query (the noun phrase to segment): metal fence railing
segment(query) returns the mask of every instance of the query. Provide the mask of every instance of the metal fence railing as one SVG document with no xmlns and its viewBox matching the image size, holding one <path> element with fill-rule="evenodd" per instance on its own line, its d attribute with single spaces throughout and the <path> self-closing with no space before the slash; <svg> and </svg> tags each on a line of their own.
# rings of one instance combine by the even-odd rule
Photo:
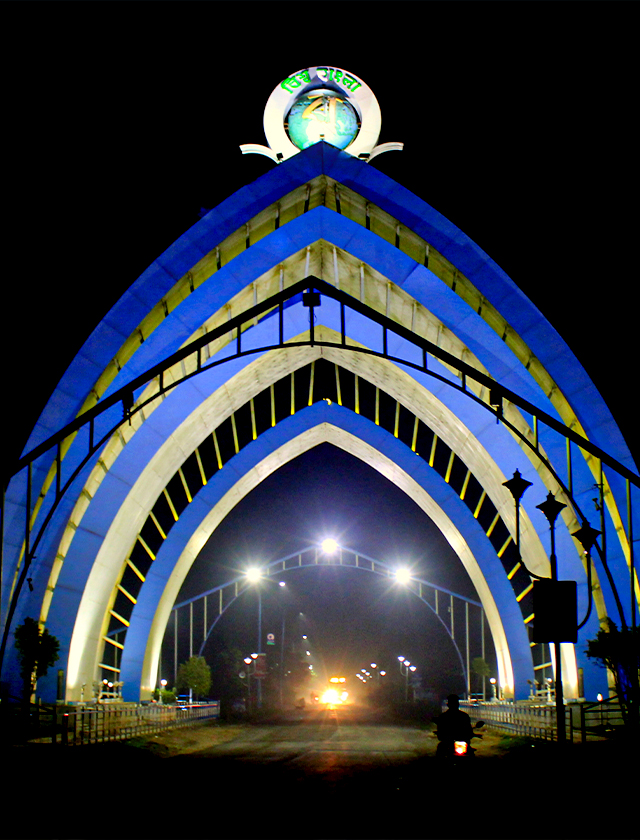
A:
<svg viewBox="0 0 640 840">
<path fill-rule="evenodd" d="M 192 725 L 203 721 L 220 718 L 220 704 L 218 700 L 187 705 L 146 705 L 131 703 L 105 704 L 81 706 L 31 704 L 26 708 L 18 702 L 0 702 L 0 740 L 4 743 L 20 743 L 35 741 L 66 745 L 79 745 L 126 739 L 140 735 L 156 733 L 164 730 Z"/>
<path fill-rule="evenodd" d="M 473 722 L 482 719 L 491 728 L 503 733 L 557 741 L 557 721 L 555 704 L 530 702 L 476 702 L 460 701 L 460 708 L 469 714 Z M 569 741 L 579 740 L 584 741 L 606 737 L 625 723 L 616 697 L 604 701 L 565 704 L 565 726 L 566 736 Z"/>
<path fill-rule="evenodd" d="M 220 718 L 220 705 L 218 700 L 203 704 L 195 704 L 188 706 L 166 705 L 141 705 L 70 710 L 66 709 L 58 715 L 58 723 L 54 741 L 67 745 L 77 745 L 127 739 L 136 736 L 150 734 L 169 729 L 188 726 L 202 721 Z"/>
<path fill-rule="evenodd" d="M 556 736 L 556 712 L 555 707 L 544 704 L 536 705 L 529 703 L 502 703 L 498 702 L 470 703 L 460 701 L 460 708 L 467 712 L 474 722 L 481 719 L 491 728 L 508 734 L 555 740 Z"/>
</svg>

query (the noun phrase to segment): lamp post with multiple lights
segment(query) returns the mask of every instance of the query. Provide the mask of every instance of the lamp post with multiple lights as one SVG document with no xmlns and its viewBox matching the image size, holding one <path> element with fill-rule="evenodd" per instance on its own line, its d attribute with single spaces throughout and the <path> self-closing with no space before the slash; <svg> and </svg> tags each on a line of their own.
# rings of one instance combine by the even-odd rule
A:
<svg viewBox="0 0 640 840">
<path fill-rule="evenodd" d="M 566 741 L 565 715 L 563 694 L 560 631 L 556 625 L 553 631 L 553 641 L 555 665 L 555 699 L 557 723 L 557 742 L 563 745 Z M 533 484 L 523 478 L 517 468 L 512 478 L 502 483 L 512 494 L 515 505 L 516 545 L 519 561 L 530 577 L 541 581 L 546 579 L 528 569 L 523 559 L 520 544 L 520 501 L 524 492 Z M 545 501 L 535 507 L 546 516 L 550 529 L 550 552 L 549 557 L 552 582 L 558 583 L 558 564 L 555 547 L 555 525 L 558 515 L 567 505 L 556 500 L 553 493 L 549 492 Z M 590 527 L 588 523 L 584 522 L 582 528 L 573 534 L 582 543 L 587 559 L 589 606 L 587 616 L 579 627 L 585 624 L 591 611 L 591 563 L 590 552 L 596 536 L 601 533 Z"/>
<path fill-rule="evenodd" d="M 257 654 L 252 654 L 254 659 L 263 654 L 262 649 L 262 592 L 260 586 L 260 582 L 263 577 L 263 572 L 261 568 L 256 566 L 250 566 L 246 572 L 246 577 L 249 583 L 256 584 L 258 603 L 258 619 Z M 283 607 L 280 648 L 281 646 L 280 685 L 280 696 L 281 706 L 283 703 L 283 686 L 284 664 L 284 646 L 286 619 L 286 612 Z M 261 677 L 256 675 L 257 683 L 257 707 L 261 709 L 262 703 L 262 688 Z M 278 581 L 281 590 L 284 590 L 286 585 L 284 581 Z"/>
<path fill-rule="evenodd" d="M 400 673 L 405 676 L 405 703 L 408 699 L 409 672 L 414 673 L 417 669 L 415 665 L 411 665 L 411 662 L 403 656 L 398 656 L 397 658 L 400 664 Z"/>
<path fill-rule="evenodd" d="M 561 649 L 557 636 L 554 642 L 555 664 L 556 671 L 555 678 L 555 696 L 557 727 L 557 737 L 558 743 L 562 744 L 566 742 L 566 733 L 562 677 Z M 567 506 L 556 500 L 553 494 L 549 492 L 546 500 L 535 507 L 543 512 L 549 523 L 551 539 L 550 554 L 551 578 L 554 583 L 558 581 L 557 557 L 555 551 L 555 523 L 559 513 Z"/>
</svg>

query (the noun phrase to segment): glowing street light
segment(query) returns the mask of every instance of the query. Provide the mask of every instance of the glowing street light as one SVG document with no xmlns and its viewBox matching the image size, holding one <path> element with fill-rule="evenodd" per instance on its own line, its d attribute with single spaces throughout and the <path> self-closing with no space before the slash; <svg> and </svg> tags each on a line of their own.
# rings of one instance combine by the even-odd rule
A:
<svg viewBox="0 0 640 840">
<path fill-rule="evenodd" d="M 410 582 L 412 577 L 411 572 L 407 567 L 401 567 L 395 570 L 395 575 L 396 579 L 399 583 L 407 585 Z"/>
<path fill-rule="evenodd" d="M 400 670 L 401 674 L 405 676 L 405 703 L 408 699 L 408 679 L 409 671 L 414 672 L 416 671 L 416 666 L 411 666 L 411 662 L 403 656 L 397 657 L 400 664 Z"/>
<path fill-rule="evenodd" d="M 338 544 L 335 540 L 331 538 L 327 538 L 322 541 L 321 546 L 324 553 L 329 554 L 334 554 L 339 548 Z"/>
</svg>

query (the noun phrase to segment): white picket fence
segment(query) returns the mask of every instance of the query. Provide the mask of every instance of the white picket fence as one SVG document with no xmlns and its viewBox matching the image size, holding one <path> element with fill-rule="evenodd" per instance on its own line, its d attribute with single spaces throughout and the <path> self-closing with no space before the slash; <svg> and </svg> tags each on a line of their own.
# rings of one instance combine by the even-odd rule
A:
<svg viewBox="0 0 640 840">
<path fill-rule="evenodd" d="M 555 704 L 527 702 L 476 702 L 460 701 L 460 708 L 469 714 L 473 723 L 481 719 L 491 728 L 505 733 L 549 740 L 557 740 L 557 716 Z M 572 703 L 565 705 L 565 731 L 569 741 L 595 739 L 605 737 L 623 724 L 620 708 L 615 697 L 601 703 L 596 702 Z"/>
<path fill-rule="evenodd" d="M 52 738 L 53 742 L 69 745 L 78 745 L 125 739 L 140 735 L 150 734 L 173 728 L 188 726 L 206 720 L 220 718 L 220 705 L 217 700 L 208 703 L 194 704 L 188 706 L 168 705 L 142 705 L 126 704 L 101 707 L 69 709 L 65 708 L 57 712 L 57 726 Z"/>
</svg>

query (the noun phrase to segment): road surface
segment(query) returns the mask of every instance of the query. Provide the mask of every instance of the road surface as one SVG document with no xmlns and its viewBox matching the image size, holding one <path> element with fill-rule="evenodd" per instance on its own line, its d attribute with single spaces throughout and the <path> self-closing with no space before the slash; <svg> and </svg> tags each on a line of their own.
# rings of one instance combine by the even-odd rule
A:
<svg viewBox="0 0 640 840">
<path fill-rule="evenodd" d="M 436 740 L 425 726 L 393 725 L 360 708 L 312 709 L 259 725 L 210 724 L 181 730 L 172 730 L 141 742 L 63 748 L 44 745 L 16 748 L 5 757 L 4 837 L 61 840 L 169 838 L 338 840 L 412 838 L 566 838 L 621 840 L 637 838 L 635 819 L 635 779 L 627 766 L 616 765 L 617 756 L 573 747 L 569 758 L 561 759 L 553 743 L 509 754 L 498 748 L 499 735 L 487 732 L 477 744 L 477 756 L 460 772 L 445 771 L 435 759 Z"/>
</svg>

